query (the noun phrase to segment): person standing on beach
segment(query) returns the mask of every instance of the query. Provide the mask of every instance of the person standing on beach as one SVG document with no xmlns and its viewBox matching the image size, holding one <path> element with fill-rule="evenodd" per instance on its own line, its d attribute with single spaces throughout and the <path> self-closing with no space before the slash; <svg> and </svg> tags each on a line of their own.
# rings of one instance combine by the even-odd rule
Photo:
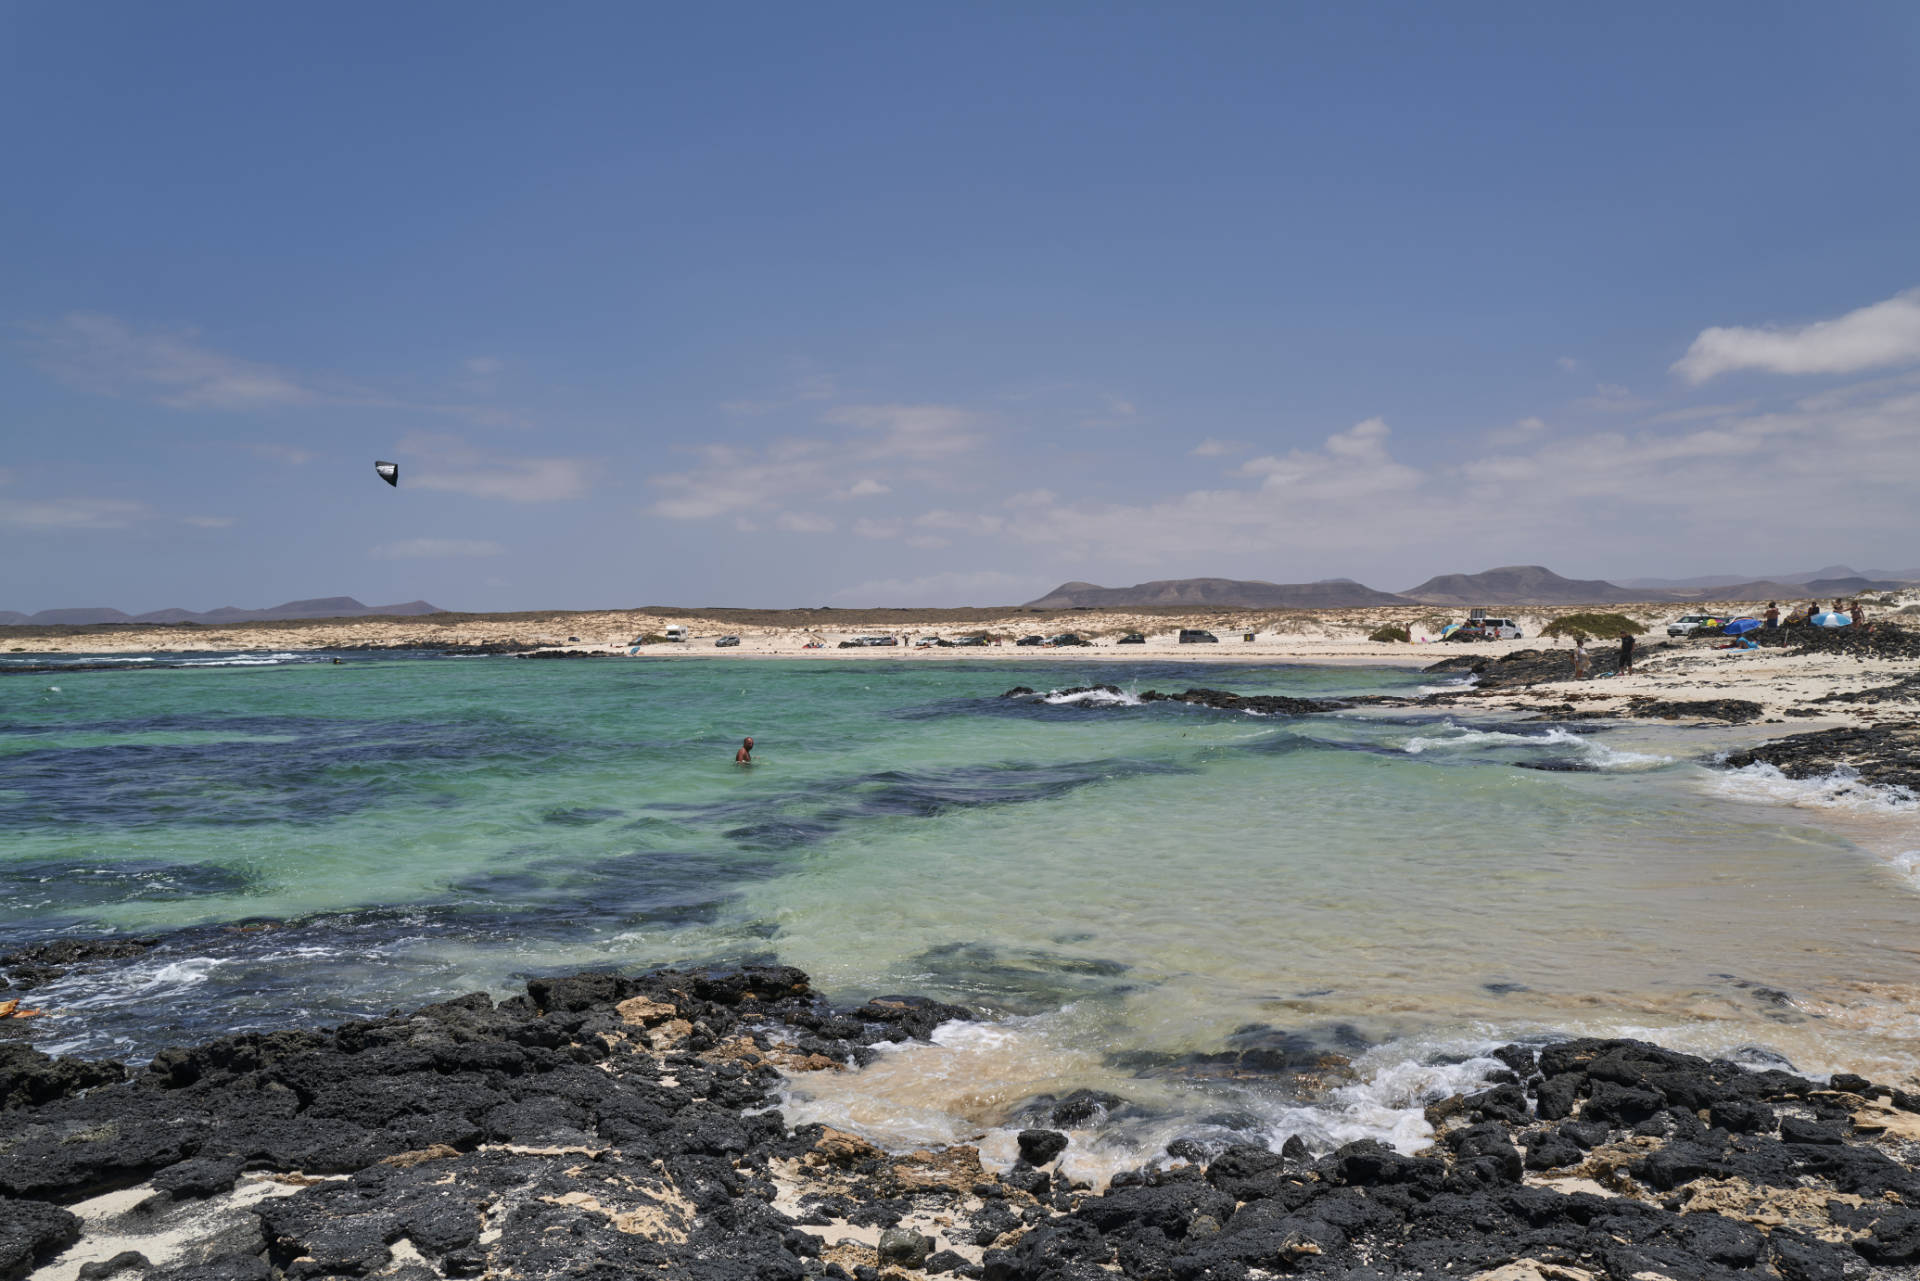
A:
<svg viewBox="0 0 1920 1281">
<path fill-rule="evenodd" d="M 753 765 L 751 754 L 754 744 L 753 738 L 749 736 L 744 738 L 741 746 L 737 751 L 733 762 L 739 765 Z"/>
<path fill-rule="evenodd" d="M 1636 642 L 1635 635 L 1629 631 L 1621 635 L 1617 674 L 1632 674 L 1633 668 L 1633 659 Z"/>
<path fill-rule="evenodd" d="M 1581 634 L 1576 634 L 1574 638 L 1574 646 L 1572 655 L 1573 663 L 1573 673 L 1575 679 L 1586 679 L 1590 670 L 1590 658 L 1585 646 L 1586 637 Z"/>
<path fill-rule="evenodd" d="M 1780 624 L 1777 602 L 1770 601 L 1764 616 L 1764 628 L 1768 631 L 1774 631 L 1778 629 Z"/>
</svg>

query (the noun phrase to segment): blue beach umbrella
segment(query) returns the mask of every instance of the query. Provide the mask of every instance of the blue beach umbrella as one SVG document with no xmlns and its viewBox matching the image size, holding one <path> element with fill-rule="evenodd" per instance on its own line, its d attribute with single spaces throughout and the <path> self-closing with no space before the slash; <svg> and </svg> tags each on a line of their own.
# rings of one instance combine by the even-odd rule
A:
<svg viewBox="0 0 1920 1281">
<path fill-rule="evenodd" d="M 1848 614 L 1832 612 L 1823 612 L 1814 615 L 1810 621 L 1817 626 L 1832 628 L 1850 627 L 1852 620 Z"/>
<path fill-rule="evenodd" d="M 1737 636 L 1756 629 L 1762 626 L 1761 620 L 1750 618 L 1740 618 L 1727 623 L 1722 630 L 1724 635 Z"/>
</svg>

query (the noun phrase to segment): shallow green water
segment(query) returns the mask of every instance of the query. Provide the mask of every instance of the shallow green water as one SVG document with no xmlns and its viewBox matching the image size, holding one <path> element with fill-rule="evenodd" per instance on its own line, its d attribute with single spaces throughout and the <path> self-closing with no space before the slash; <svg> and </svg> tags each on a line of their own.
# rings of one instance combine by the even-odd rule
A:
<svg viewBox="0 0 1920 1281">
<path fill-rule="evenodd" d="M 1184 1132 L 1407 1133 L 1412 1101 L 1477 1049 L 1513 1036 L 1626 1031 L 1713 1053 L 1781 1054 L 1803 1068 L 1911 1072 L 1920 898 L 1884 856 L 1776 801 L 1814 798 L 1762 777 L 1729 781 L 1695 764 L 1721 741 L 1694 731 L 1569 729 L 1381 713 L 1271 719 L 1175 705 L 1061 705 L 997 697 L 1009 685 L 1215 686 L 1299 695 L 1409 691 L 1427 677 L 1367 670 L 957 664 L 354 659 L 345 662 L 0 677 L 0 945 L 61 933 L 158 932 L 166 941 L 147 956 L 79 972 L 36 995 L 55 1012 L 34 1029 L 47 1045 L 125 1054 L 201 1033 L 347 1016 L 570 968 L 773 958 L 805 968 L 837 998 L 907 990 L 966 1002 L 998 1020 L 831 1082 L 803 1082 L 791 1109 L 907 1143 L 996 1127 L 1032 1095 L 1093 1084 L 1141 1100 L 1149 1115 L 1106 1136 L 1124 1156 Z M 1252 1045 L 1359 1056 L 1361 1083 L 1225 1079 L 1216 1056 Z M 1883 836 L 1912 818 L 1895 797 L 1867 805 Z M 730 764 L 744 733 L 759 742 L 752 770 Z"/>
</svg>

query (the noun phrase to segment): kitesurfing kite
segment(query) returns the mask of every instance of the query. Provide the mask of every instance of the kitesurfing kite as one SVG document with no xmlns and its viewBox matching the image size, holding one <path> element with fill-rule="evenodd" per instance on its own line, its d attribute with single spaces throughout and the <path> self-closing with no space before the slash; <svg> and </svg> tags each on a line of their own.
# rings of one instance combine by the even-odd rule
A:
<svg viewBox="0 0 1920 1281">
<path fill-rule="evenodd" d="M 375 466 L 377 474 L 391 486 L 397 488 L 399 466 L 395 463 L 384 461 L 376 461 Z"/>
</svg>

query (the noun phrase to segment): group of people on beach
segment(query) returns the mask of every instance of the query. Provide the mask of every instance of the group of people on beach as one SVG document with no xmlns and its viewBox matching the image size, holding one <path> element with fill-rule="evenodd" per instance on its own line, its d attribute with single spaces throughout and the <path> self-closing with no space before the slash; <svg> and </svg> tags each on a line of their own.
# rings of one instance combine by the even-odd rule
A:
<svg viewBox="0 0 1920 1281">
<path fill-rule="evenodd" d="M 1793 627 L 1815 625 L 1813 619 L 1822 613 L 1818 600 L 1808 601 L 1804 609 L 1797 609 L 1782 622 L 1777 602 L 1770 600 L 1761 622 L 1761 630 L 1778 631 L 1782 626 Z M 1835 597 L 1828 614 L 1845 616 L 1849 621 L 1839 626 L 1862 628 L 1867 626 L 1866 609 L 1858 598 L 1847 602 Z M 1592 661 L 1584 636 L 1575 635 L 1572 658 L 1574 679 L 1587 679 L 1592 673 Z M 1627 633 L 1620 638 L 1617 674 L 1632 674 L 1636 639 L 1633 634 Z M 1732 643 L 1745 648 L 1758 648 L 1758 644 L 1748 636 L 1741 636 Z"/>
</svg>

